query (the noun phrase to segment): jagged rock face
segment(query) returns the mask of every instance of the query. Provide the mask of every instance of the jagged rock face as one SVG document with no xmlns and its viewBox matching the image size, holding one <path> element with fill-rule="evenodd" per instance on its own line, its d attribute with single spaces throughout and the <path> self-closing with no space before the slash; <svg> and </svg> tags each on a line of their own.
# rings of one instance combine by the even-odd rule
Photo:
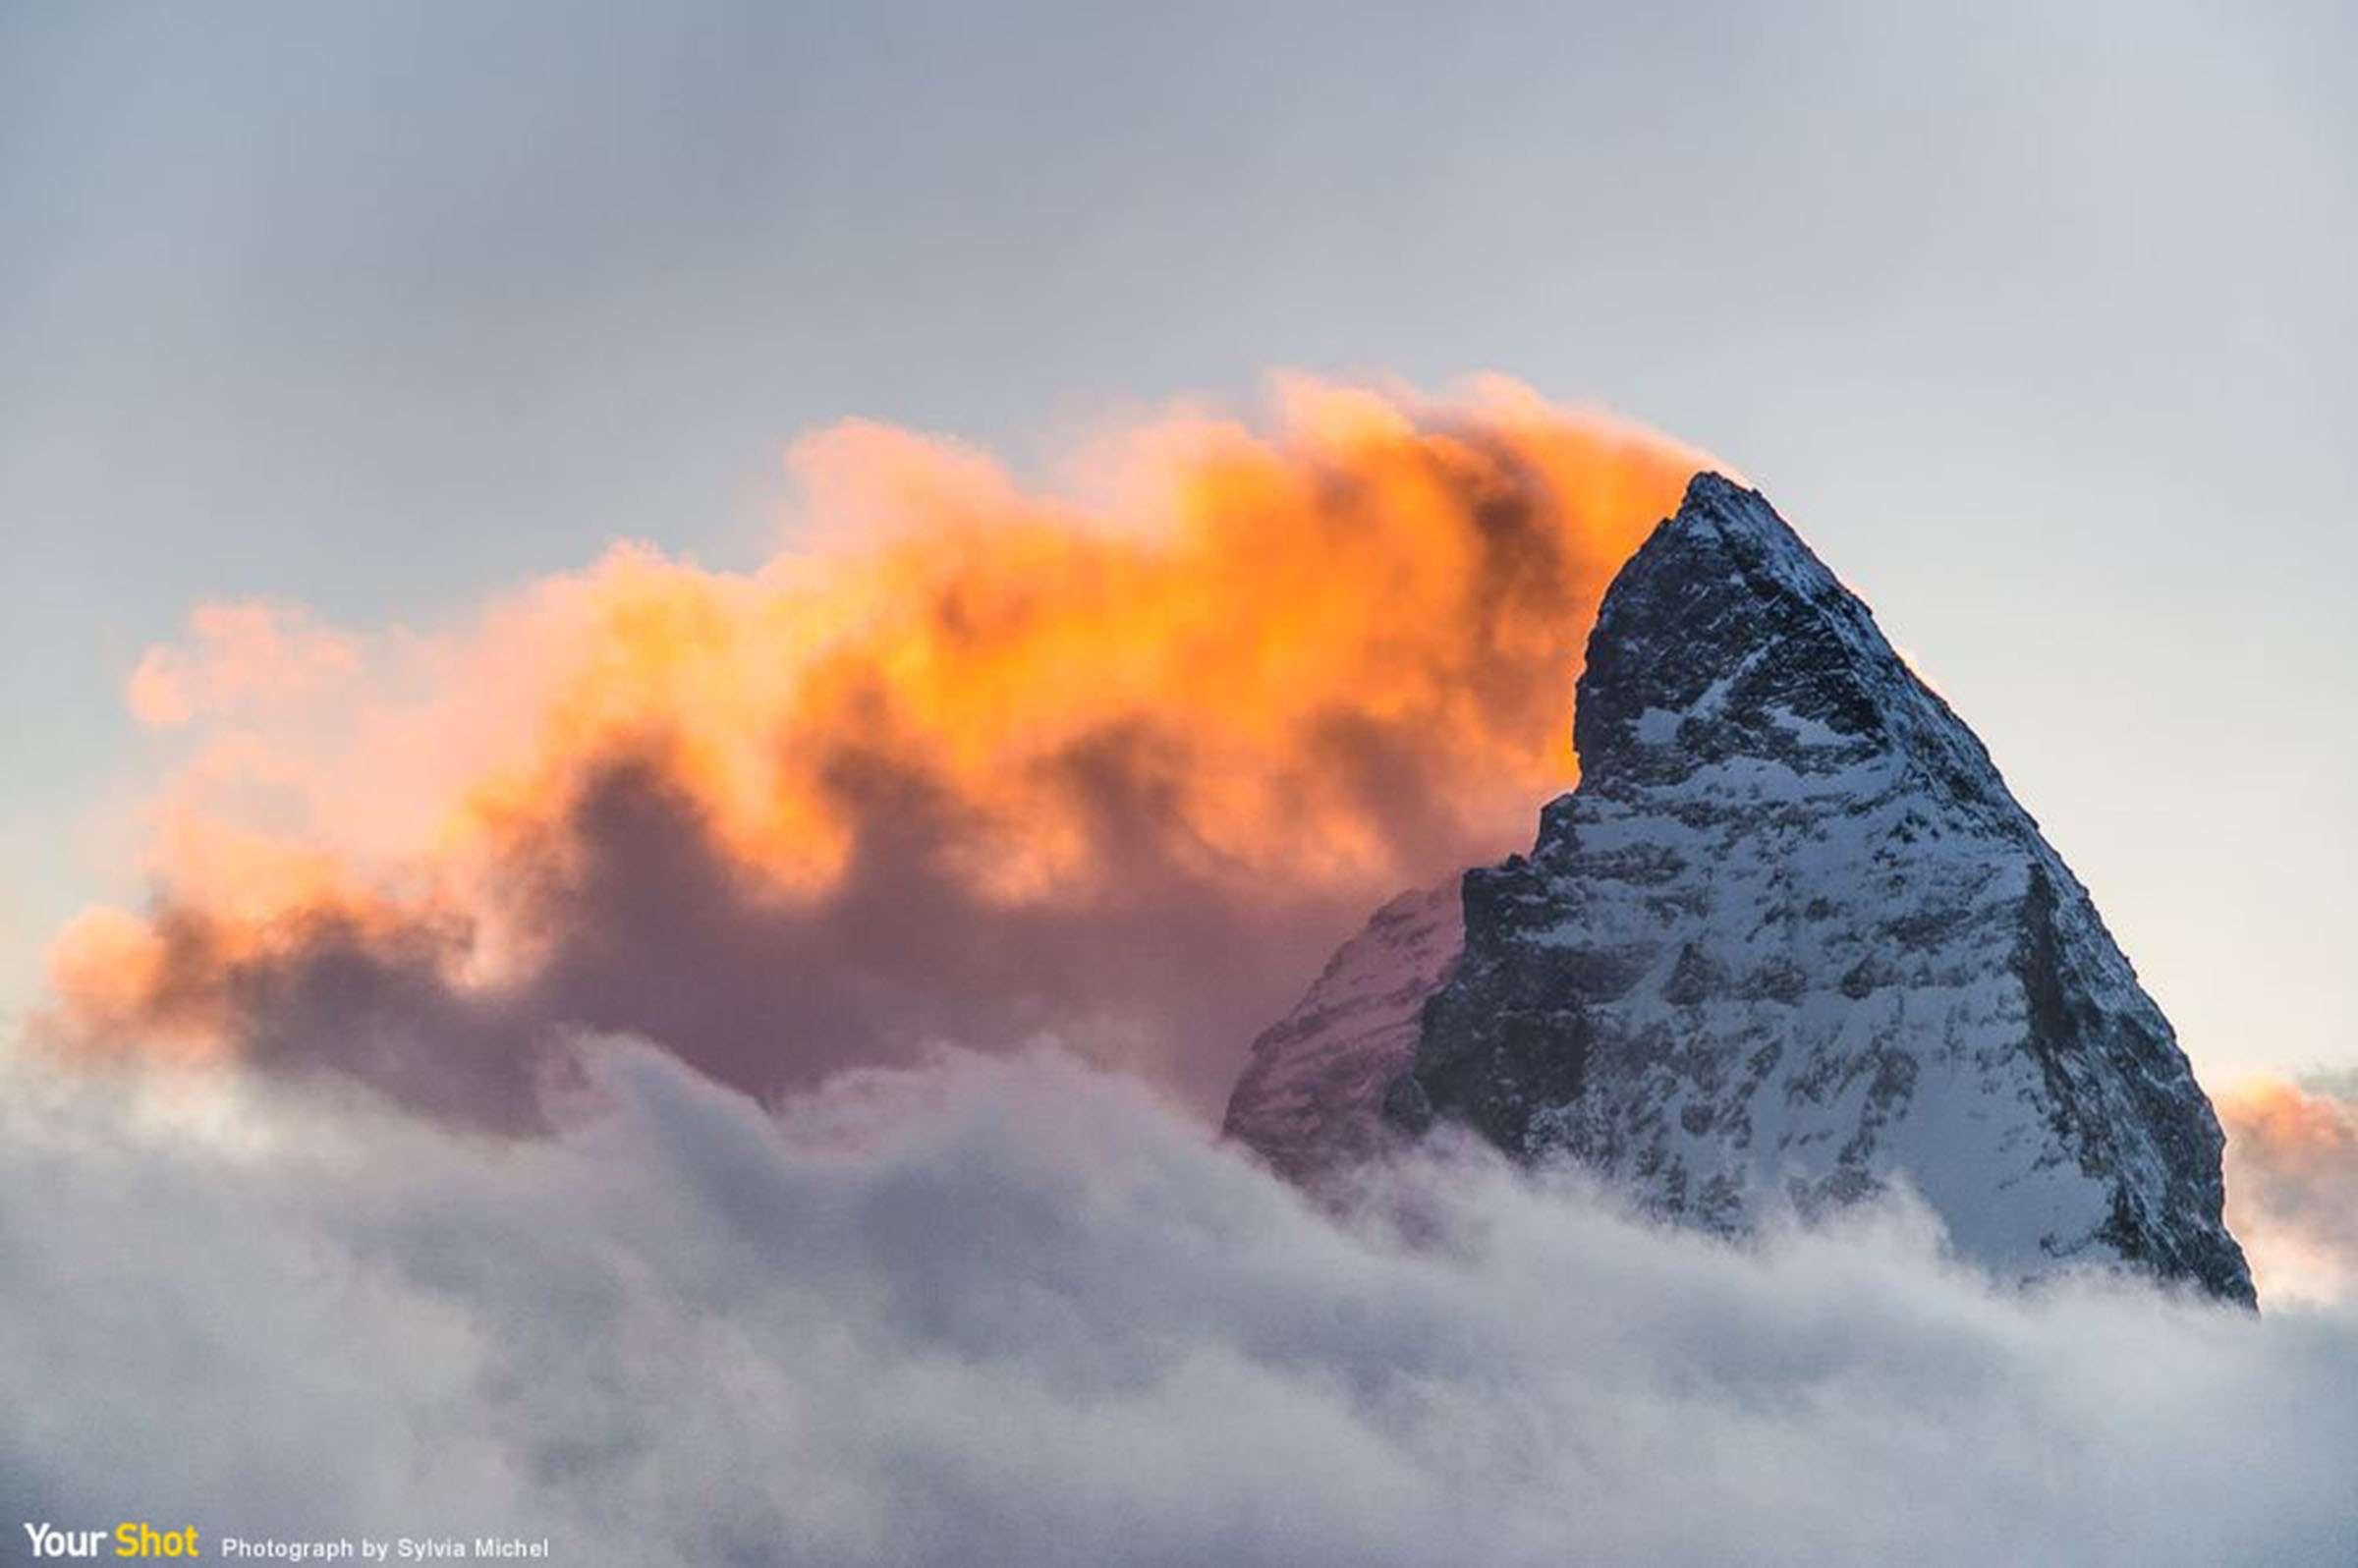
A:
<svg viewBox="0 0 2358 1568">
<path fill-rule="evenodd" d="M 1866 611 L 1758 495 L 1707 474 L 1624 569 L 1600 607 L 1575 707 L 1581 786 L 1544 809 L 1535 851 L 1463 879 L 1464 949 L 1454 965 L 1428 946 L 1384 995 L 1387 1021 L 1405 1004 L 1412 978 L 1432 975 L 1410 1062 L 1383 1089 L 1381 1116 L 1406 1135 L 1453 1118 L 1521 1159 L 1585 1162 L 1661 1215 L 1730 1233 L 1788 1202 L 1806 1212 L 1908 1183 L 1940 1214 L 1959 1253 L 2013 1278 L 2079 1261 L 2116 1261 L 2248 1304 L 2254 1295 L 2242 1253 L 2221 1223 L 2221 1133 L 2172 1035 L 2073 876 L 2008 791 L 1978 740 L 1897 656 Z M 1370 1148 L 1364 1083 L 1402 1050 L 1395 1033 L 1323 1027 L 1303 1010 L 1263 1037 L 1230 1110 L 1229 1128 L 1292 1171 L 1311 1170 L 1319 1119 L 1338 1148 Z M 1295 1086 L 1280 1118 L 1265 1086 Z"/>
<path fill-rule="evenodd" d="M 1254 1041 L 1246 1069 L 1231 1092 L 1222 1133 L 1254 1148 L 1292 1181 L 1317 1188 L 1400 1141 L 1380 1116 L 1384 1091 L 1414 1060 L 1423 1006 L 1441 983 L 1464 944 L 1459 889 L 1452 884 L 1401 895 L 1377 911 L 1365 929 L 1339 949 L 1297 1006 Z"/>
</svg>

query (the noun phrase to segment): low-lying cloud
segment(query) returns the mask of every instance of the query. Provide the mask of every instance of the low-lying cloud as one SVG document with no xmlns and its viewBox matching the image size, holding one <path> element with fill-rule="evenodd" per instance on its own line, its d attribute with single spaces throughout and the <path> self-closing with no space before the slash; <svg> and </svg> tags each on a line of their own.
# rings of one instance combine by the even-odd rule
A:
<svg viewBox="0 0 2358 1568">
<path fill-rule="evenodd" d="M 2022 1295 L 1951 1267 L 1923 1212 L 1891 1208 L 1742 1250 L 1635 1222 L 1578 1185 L 1536 1185 L 1472 1156 L 1409 1168 L 1363 1221 L 1338 1224 L 1133 1083 L 1048 1054 L 851 1073 L 769 1113 L 648 1047 L 596 1047 L 547 1140 L 489 1140 L 235 1071 L 163 1079 L 15 1066 L 0 1107 L 0 1254 L 12 1306 L 0 1318 L 0 1513 L 74 1524 L 139 1517 L 227 1534 L 548 1534 L 560 1560 L 647 1563 L 1101 1564 L 2090 1563 L 2349 1562 L 2358 1549 L 2348 1463 L 2358 1447 L 2358 1321 L 2340 1311 L 2233 1312 L 2093 1278 Z M 1380 1216 L 1414 1213 L 1413 1244 Z"/>
</svg>

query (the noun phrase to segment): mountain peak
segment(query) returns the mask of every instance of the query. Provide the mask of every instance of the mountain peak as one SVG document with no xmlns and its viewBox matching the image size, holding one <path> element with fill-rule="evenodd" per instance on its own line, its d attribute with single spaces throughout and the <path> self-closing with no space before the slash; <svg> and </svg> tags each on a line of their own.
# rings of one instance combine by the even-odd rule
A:
<svg viewBox="0 0 2358 1568">
<path fill-rule="evenodd" d="M 1702 548 L 1716 549 L 1763 578 L 1780 581 L 1805 596 L 1816 597 L 1839 586 L 1822 562 L 1762 493 L 1712 471 L 1700 471 L 1690 479 L 1678 512 L 1656 527 L 1664 551 Z"/>
<path fill-rule="evenodd" d="M 1778 763 L 1796 782 L 1825 781 L 1877 761 L 1915 769 L 1952 789 L 1972 792 L 1995 778 L 1980 743 L 1913 673 L 1882 634 L 1866 606 L 1842 585 L 1762 495 L 1710 472 L 1693 478 L 1677 515 L 1661 523 L 1615 578 L 1592 633 L 1575 707 L 1575 739 L 1585 781 L 1601 794 L 1652 784 L 1739 761 Z"/>
<path fill-rule="evenodd" d="M 1703 469 L 1690 477 L 1678 512 L 1661 526 L 1674 529 L 1684 526 L 1710 525 L 1734 528 L 1740 532 L 1774 534 L 1798 544 L 1798 538 L 1759 492 L 1718 472 Z"/>
<path fill-rule="evenodd" d="M 1811 1210 L 1905 1186 L 1931 1204 L 1960 1254 L 2018 1278 L 2086 1260 L 2132 1267 L 2248 1304 L 2250 1273 L 2221 1217 L 2220 1130 L 2172 1034 L 2069 870 L 2012 796 L 1972 731 L 1909 670 L 1868 612 L 1758 493 L 1707 473 L 1623 568 L 1601 603 L 1577 695 L 1578 789 L 1544 808 L 1533 851 L 1462 878 L 1463 951 L 1442 951 L 1455 926 L 1428 906 L 1413 927 L 1392 911 L 1349 948 L 1288 1023 L 1264 1036 L 1230 1107 L 1230 1129 L 1294 1172 L 1312 1169 L 1319 1122 L 1353 1128 L 1366 1117 L 1381 1062 L 1400 1064 L 1379 1096 L 1381 1115 L 1404 1134 L 1452 1119 L 1521 1159 L 1585 1164 L 1665 1217 L 1729 1234 L 1779 1205 Z M 1382 1147 L 1361 1129 L 1345 1138 L 1357 1149 Z"/>
</svg>

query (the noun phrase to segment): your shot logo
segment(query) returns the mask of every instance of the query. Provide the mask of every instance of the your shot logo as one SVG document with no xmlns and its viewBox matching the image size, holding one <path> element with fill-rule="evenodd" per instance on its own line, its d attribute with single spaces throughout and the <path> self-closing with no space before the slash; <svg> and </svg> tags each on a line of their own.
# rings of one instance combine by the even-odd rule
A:
<svg viewBox="0 0 2358 1568">
<path fill-rule="evenodd" d="M 194 1558 L 201 1555 L 196 1528 L 189 1526 L 163 1531 L 148 1523 L 126 1521 L 110 1529 L 62 1529 L 46 1522 L 24 1524 L 33 1559 L 113 1558 Z"/>
</svg>

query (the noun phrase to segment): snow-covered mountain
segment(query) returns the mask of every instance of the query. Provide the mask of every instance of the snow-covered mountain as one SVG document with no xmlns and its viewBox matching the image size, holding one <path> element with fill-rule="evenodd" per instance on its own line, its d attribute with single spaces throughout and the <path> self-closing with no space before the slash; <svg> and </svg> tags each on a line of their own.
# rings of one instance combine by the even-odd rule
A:
<svg viewBox="0 0 2358 1568">
<path fill-rule="evenodd" d="M 1534 852 L 1464 876 L 1462 955 L 1450 961 L 1451 921 L 1424 894 L 1397 901 L 1340 954 L 1295 1013 L 1262 1037 L 1228 1110 L 1229 1131 L 1305 1180 L 1379 1146 L 1381 1122 L 1405 1136 L 1452 1118 L 1522 1159 L 1578 1159 L 1665 1216 L 1731 1233 L 1786 1202 L 1808 1211 L 1906 1182 L 1940 1214 L 1959 1253 L 2013 1278 L 2083 1260 L 2118 1262 L 2249 1304 L 2253 1288 L 2240 1249 L 2221 1223 L 2220 1131 L 2172 1035 L 2075 878 L 2011 795 L 1977 738 L 1894 652 L 1869 614 L 1757 494 L 1706 474 L 1616 578 L 1592 635 L 1574 712 L 1581 785 L 1544 808 Z"/>
</svg>

